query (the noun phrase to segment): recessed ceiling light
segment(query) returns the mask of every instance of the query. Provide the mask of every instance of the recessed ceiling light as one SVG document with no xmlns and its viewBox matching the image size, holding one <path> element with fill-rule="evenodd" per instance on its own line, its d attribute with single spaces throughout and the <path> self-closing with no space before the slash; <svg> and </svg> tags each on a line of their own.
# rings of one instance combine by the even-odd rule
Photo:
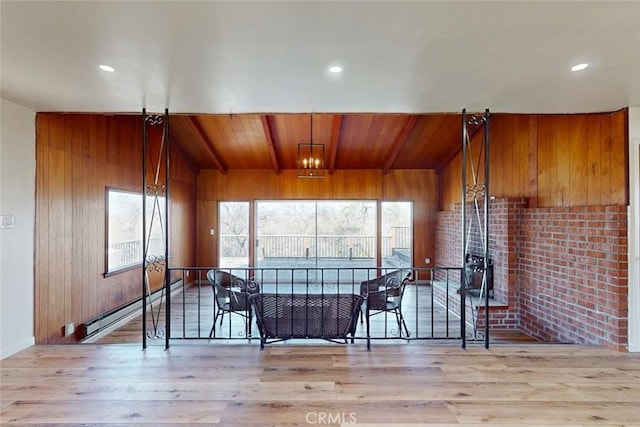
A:
<svg viewBox="0 0 640 427">
<path fill-rule="evenodd" d="M 330 72 L 333 73 L 340 73 L 342 71 L 342 67 L 338 66 L 331 66 L 329 69 Z"/>
<path fill-rule="evenodd" d="M 102 64 L 98 66 L 100 67 L 99 68 L 104 71 L 109 72 L 114 72 L 115 70 L 114 68 L 108 65 Z"/>
<path fill-rule="evenodd" d="M 585 69 L 590 65 L 587 63 L 581 63 L 571 67 L 571 70 L 575 72 L 576 71 L 580 71 Z"/>
</svg>

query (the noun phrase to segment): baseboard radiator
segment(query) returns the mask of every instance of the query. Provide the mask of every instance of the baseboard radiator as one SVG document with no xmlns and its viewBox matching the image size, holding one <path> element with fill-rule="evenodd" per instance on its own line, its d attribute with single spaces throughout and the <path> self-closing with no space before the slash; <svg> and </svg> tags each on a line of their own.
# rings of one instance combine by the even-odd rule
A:
<svg viewBox="0 0 640 427">
<path fill-rule="evenodd" d="M 82 331 L 81 340 L 85 340 L 125 318 L 142 310 L 142 299 L 141 298 L 132 302 L 110 311 L 88 321 L 82 326 Z M 152 304 L 158 301 L 163 295 L 164 288 L 162 288 L 152 292 L 150 297 Z M 172 294 L 182 288 L 182 280 L 180 279 L 170 285 L 171 292 Z"/>
</svg>

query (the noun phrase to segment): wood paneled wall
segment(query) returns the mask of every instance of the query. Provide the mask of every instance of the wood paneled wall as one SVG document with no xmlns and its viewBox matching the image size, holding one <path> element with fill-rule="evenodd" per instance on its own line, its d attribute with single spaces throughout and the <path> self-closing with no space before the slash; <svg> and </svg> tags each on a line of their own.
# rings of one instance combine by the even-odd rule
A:
<svg viewBox="0 0 640 427">
<path fill-rule="evenodd" d="M 492 116 L 490 124 L 490 195 L 496 197 L 528 197 L 530 207 L 558 207 L 612 205 L 628 204 L 627 119 L 627 110 L 621 110 L 613 113 L 562 115 L 538 115 L 496 114 Z M 461 201 L 461 154 L 439 173 L 439 210 L 452 210 L 455 204 Z M 481 136 L 478 132 L 472 142 L 475 158 L 480 150 Z M 481 158 L 481 169 L 485 162 Z"/>
<path fill-rule="evenodd" d="M 414 243 L 413 253 L 415 266 L 424 266 L 424 259 L 428 257 L 434 259 L 435 243 L 436 181 L 435 170 L 393 170 L 384 175 L 378 170 L 340 170 L 321 179 L 299 179 L 295 170 L 284 170 L 279 176 L 270 170 L 233 170 L 225 174 L 212 170 L 201 170 L 198 176 L 197 227 L 197 266 L 218 266 L 218 246 L 217 235 L 211 236 L 209 232 L 211 228 L 218 228 L 217 207 L 218 201 L 229 201 L 329 199 L 401 201 L 414 201 L 414 225 L 413 229 Z"/>
<path fill-rule="evenodd" d="M 38 344 L 76 341 L 74 337 L 63 338 L 61 332 L 64 324 L 74 322 L 77 328 L 86 321 L 138 298 L 141 294 L 141 268 L 128 271 L 105 278 L 105 187 L 110 186 L 132 191 L 141 191 L 141 116 L 39 113 L 36 118 L 36 208 L 35 231 L 35 337 Z M 181 239 L 172 239 L 171 248 L 174 258 L 185 263 L 195 262 L 195 243 L 192 237 L 195 230 L 195 174 L 176 152 L 171 151 L 171 234 Z"/>
</svg>

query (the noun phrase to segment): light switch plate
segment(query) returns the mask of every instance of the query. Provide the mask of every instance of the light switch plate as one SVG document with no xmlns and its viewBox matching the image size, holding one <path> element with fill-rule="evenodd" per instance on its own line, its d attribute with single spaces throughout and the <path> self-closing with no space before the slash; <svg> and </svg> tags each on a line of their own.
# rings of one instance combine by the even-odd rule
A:
<svg viewBox="0 0 640 427">
<path fill-rule="evenodd" d="M 0 229 L 9 229 L 14 228 L 14 222 L 15 220 L 14 215 L 0 215 Z"/>
</svg>

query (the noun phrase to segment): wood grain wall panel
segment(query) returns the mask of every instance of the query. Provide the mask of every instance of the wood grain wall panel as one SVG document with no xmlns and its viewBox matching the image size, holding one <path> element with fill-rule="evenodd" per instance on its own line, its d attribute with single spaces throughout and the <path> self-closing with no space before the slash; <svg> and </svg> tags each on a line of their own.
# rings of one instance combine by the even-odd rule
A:
<svg viewBox="0 0 640 427">
<path fill-rule="evenodd" d="M 296 170 L 282 170 L 274 188 L 275 192 L 274 197 L 266 197 L 269 199 L 283 199 L 287 200 L 296 199 L 311 199 L 315 198 L 315 193 L 314 189 L 319 186 L 323 186 L 325 183 L 317 183 L 318 179 L 298 179 Z M 327 176 L 321 180 L 329 178 L 332 182 L 339 178 L 332 176 Z M 271 194 L 271 189 L 266 193 Z"/>
<path fill-rule="evenodd" d="M 170 151 L 170 175 L 172 180 L 174 180 L 192 184 L 195 184 L 197 171 L 192 169 L 189 163 L 186 163 L 190 160 L 183 157 L 182 151 L 171 148 Z"/>
<path fill-rule="evenodd" d="M 538 190 L 537 192 L 538 206 L 552 206 L 551 201 L 553 200 L 551 192 L 552 182 L 555 182 L 555 170 L 551 167 L 555 158 L 555 129 L 552 128 L 551 117 L 540 116 L 538 122 L 538 135 L 539 137 L 537 150 L 538 154 L 538 167 L 537 174 Z"/>
<path fill-rule="evenodd" d="M 234 171 L 226 176 L 225 191 L 233 198 L 240 194 L 246 194 L 256 199 L 272 199 L 278 197 L 277 183 L 279 182 L 279 175 L 277 175 L 271 170 L 252 170 L 250 171 Z M 241 200 L 247 200 L 245 197 Z"/>
<path fill-rule="evenodd" d="M 363 170 L 359 171 L 345 170 L 336 170 L 333 174 L 321 179 L 301 179 L 297 177 L 296 171 L 288 170 L 283 172 L 282 177 L 278 184 L 280 188 L 278 199 L 349 199 L 353 200 L 376 199 L 380 197 L 381 191 L 381 170 Z"/>
<path fill-rule="evenodd" d="M 198 200 L 196 204 L 196 266 L 217 266 L 218 253 L 217 236 L 218 225 L 217 214 L 217 201 L 213 200 L 209 201 L 202 200 Z M 216 230 L 216 235 L 210 236 L 210 229 Z"/>
<path fill-rule="evenodd" d="M 612 114 L 611 141 L 612 139 L 611 170 L 612 175 L 611 179 L 612 185 L 611 194 L 613 199 L 617 201 L 616 204 L 629 204 L 629 176 L 628 172 L 629 156 L 628 149 L 629 145 L 627 141 L 628 137 L 628 126 L 627 110 L 622 110 Z"/>
<path fill-rule="evenodd" d="M 506 168 L 511 171 L 506 186 L 507 190 L 506 193 L 510 196 L 516 194 L 526 188 L 528 165 L 529 158 L 528 153 L 528 135 L 526 123 L 528 122 L 527 117 L 516 116 L 510 121 L 508 137 L 503 143 L 508 146 L 511 153 L 512 168 Z M 522 143 L 517 143 L 518 139 L 521 139 Z M 522 133 L 521 137 L 518 136 Z"/>
<path fill-rule="evenodd" d="M 74 124 L 72 115 L 64 115 L 61 119 L 63 122 L 62 127 L 62 131 L 64 134 L 63 138 L 60 142 L 61 147 L 60 149 L 67 153 L 73 154 L 73 148 L 72 144 L 73 140 L 73 128 Z"/>
<path fill-rule="evenodd" d="M 494 114 L 491 121 L 490 194 L 495 197 L 528 197 L 530 207 L 556 207 L 610 205 L 626 204 L 628 197 L 628 184 L 626 130 L 626 109 L 612 113 L 568 115 L 524 115 Z M 438 173 L 439 210 L 451 210 L 459 202 L 461 159 L 460 154 Z"/>
<path fill-rule="evenodd" d="M 599 116 L 597 119 L 589 120 L 588 119 L 586 129 L 587 141 L 586 145 L 587 157 L 586 163 L 587 171 L 587 205 L 592 205 L 595 201 L 599 199 L 602 192 L 603 183 L 601 169 L 604 161 L 601 157 L 602 144 L 601 125 L 602 120 Z"/>
<path fill-rule="evenodd" d="M 414 200 L 413 205 L 413 228 L 412 232 L 413 236 L 413 261 L 412 265 L 418 267 L 429 267 L 434 265 L 425 263 L 425 257 L 435 261 L 435 220 L 436 216 L 435 211 L 435 201 L 423 200 Z"/>
<path fill-rule="evenodd" d="M 612 136 L 611 130 L 612 126 L 612 115 L 608 115 L 601 118 L 601 158 L 600 162 L 601 166 L 602 181 L 600 198 L 603 202 L 602 204 L 606 205 L 611 204 L 612 196 L 612 174 L 611 170 Z"/>
<path fill-rule="evenodd" d="M 430 192 L 434 183 L 432 179 L 436 174 L 433 170 L 391 170 L 386 174 L 381 176 L 382 182 L 382 195 L 377 197 L 387 201 L 391 201 L 396 200 L 401 201 L 413 199 L 424 199 L 426 194 Z"/>
<path fill-rule="evenodd" d="M 588 143 L 589 145 L 587 130 L 590 119 L 585 115 L 575 115 L 570 117 L 569 124 L 570 133 L 569 138 L 569 191 L 567 196 L 568 202 L 563 205 L 568 206 L 584 206 L 588 204 L 588 180 L 589 172 Z M 596 117 L 592 120 L 598 121 L 600 118 Z"/>
<path fill-rule="evenodd" d="M 83 144 L 82 156 L 89 159 L 96 159 L 96 141 L 92 139 L 96 135 L 97 123 L 97 115 L 91 115 L 86 122 L 86 137 Z"/>
<path fill-rule="evenodd" d="M 556 159 L 553 165 L 557 179 L 556 193 L 554 198 L 556 201 L 556 206 L 566 206 L 570 201 L 569 197 L 570 193 L 571 160 L 570 145 L 570 133 L 569 131 L 570 117 L 564 120 L 556 116 L 553 119 L 555 123 L 556 134 L 555 147 Z M 564 167 L 559 167 L 559 165 L 564 165 Z"/>
<path fill-rule="evenodd" d="M 77 327 L 86 321 L 138 298 L 141 294 L 142 271 L 138 268 L 105 278 L 105 190 L 107 186 L 136 191 L 141 191 L 141 118 L 137 116 L 107 116 L 88 114 L 69 114 L 39 113 L 36 118 L 36 192 L 35 305 L 36 309 L 35 324 L 36 343 L 43 344 L 76 341 L 75 337 L 62 337 L 62 326 L 68 322 L 74 322 Z M 195 175 L 190 177 L 179 157 L 174 163 L 183 182 L 176 184 L 177 214 L 171 224 L 182 232 L 193 233 L 190 229 L 195 223 Z M 195 264 L 195 243 L 193 239 L 175 245 L 179 251 L 175 256 L 191 265 Z"/>
<path fill-rule="evenodd" d="M 94 173 L 97 161 L 89 157 L 82 164 L 82 176 L 80 180 L 82 193 L 81 198 L 84 202 L 85 208 L 80 210 L 83 242 L 89 242 L 98 234 L 98 228 L 93 224 L 97 223 L 94 219 L 98 214 L 94 195 L 97 191 Z M 91 272 L 97 269 L 97 252 L 87 253 L 86 261 L 79 266 L 81 273 L 81 283 L 90 283 Z M 82 286 L 80 290 L 81 297 L 80 307 L 81 311 L 77 318 L 88 318 L 89 314 L 89 307 L 93 306 L 90 297 L 91 293 L 87 286 Z M 91 130 L 96 120 L 91 120 L 89 133 L 94 135 L 95 131 Z M 86 250 L 89 251 L 89 244 L 86 243 Z M 89 150 L 83 153 L 89 154 Z"/>
<path fill-rule="evenodd" d="M 436 183 L 435 172 L 430 170 L 394 170 L 384 176 L 380 170 L 337 170 L 334 174 L 321 179 L 299 179 L 295 170 L 283 170 L 278 176 L 272 170 L 242 171 L 231 170 L 226 175 L 214 170 L 205 170 L 198 173 L 197 215 L 197 263 L 201 267 L 217 266 L 217 235 L 212 238 L 208 232 L 212 228 L 217 229 L 217 205 L 219 201 L 293 200 L 322 200 L 331 199 L 354 200 L 402 200 L 414 202 L 414 230 L 415 238 L 414 259 L 422 262 L 427 257 L 434 258 L 435 242 L 432 232 L 436 208 Z M 416 261 L 416 266 L 422 265 Z"/>
<path fill-rule="evenodd" d="M 102 162 L 106 162 L 107 160 L 108 135 L 109 131 L 109 117 L 102 116 L 98 116 L 98 122 L 96 144 L 97 147 L 96 152 L 97 156 L 96 159 Z"/>
<path fill-rule="evenodd" d="M 72 244 L 68 245 L 71 252 L 71 258 L 72 262 L 67 263 L 71 276 L 67 284 L 66 289 L 69 294 L 65 298 L 72 302 L 65 305 L 65 318 L 74 319 L 81 319 L 83 300 L 83 287 L 81 286 L 73 293 L 73 284 L 84 283 L 82 263 L 78 264 L 72 260 L 83 260 L 83 254 L 90 249 L 89 246 L 90 239 L 86 239 L 84 232 L 84 228 L 82 211 L 86 208 L 83 197 L 83 162 L 84 160 L 81 133 L 74 129 L 74 150 L 77 153 L 72 156 L 71 179 L 71 205 L 72 215 L 68 215 L 70 218 L 69 228 L 71 232 L 71 237 Z"/>
<path fill-rule="evenodd" d="M 541 142 L 538 149 L 540 162 L 538 171 L 540 188 L 539 194 L 543 196 L 538 206 L 544 206 L 551 207 L 560 205 L 561 201 L 559 197 L 558 184 L 557 151 L 557 124 L 555 118 L 551 117 L 541 117 L 539 123 Z"/>
<path fill-rule="evenodd" d="M 64 317 L 65 265 L 70 261 L 61 262 L 64 251 L 65 230 L 64 215 L 65 200 L 64 187 L 64 151 L 58 148 L 50 148 L 48 152 L 48 162 L 51 166 L 48 170 L 48 183 L 49 201 L 48 218 L 43 218 L 47 224 L 46 232 L 49 236 L 48 253 L 49 274 L 46 279 L 47 293 L 47 326 L 45 339 L 59 334 L 58 329 L 63 325 Z"/>
<path fill-rule="evenodd" d="M 63 319 L 69 319 L 60 324 L 60 330 L 63 324 L 71 321 L 71 313 L 72 293 L 73 265 L 76 264 L 74 256 L 74 247 L 76 247 L 78 242 L 74 241 L 73 212 L 73 192 L 74 188 L 73 181 L 73 168 L 74 164 L 73 145 L 68 142 L 72 140 L 73 132 L 64 132 L 68 139 L 65 144 L 64 161 L 64 218 L 64 227 L 63 250 L 57 255 L 62 258 L 68 261 L 64 263 L 64 293 L 63 300 L 64 302 Z M 67 125 L 73 126 L 73 120 L 67 120 Z"/>
<path fill-rule="evenodd" d="M 200 170 L 196 176 L 197 184 L 197 190 L 196 195 L 197 201 L 202 201 L 215 200 L 216 198 L 217 192 L 215 187 L 216 183 L 216 179 L 218 175 L 217 171 L 210 169 Z"/>
<path fill-rule="evenodd" d="M 171 225 L 169 233 L 170 239 L 170 266 L 193 266 L 195 261 L 195 238 L 196 234 L 195 211 L 195 186 L 190 183 L 172 179 L 170 191 L 171 196 L 170 211 L 170 217 Z"/>
<path fill-rule="evenodd" d="M 448 165 L 438 173 L 438 210 L 452 210 L 456 203 L 461 202 L 462 193 L 461 192 L 461 174 L 462 156 L 457 154 Z"/>
<path fill-rule="evenodd" d="M 523 132 L 523 143 L 516 144 L 517 136 L 521 129 L 527 129 L 522 127 L 521 121 L 515 118 L 509 121 L 507 136 L 503 143 L 503 147 L 508 150 L 509 158 L 513 167 L 504 168 L 507 172 L 504 185 L 504 193 L 511 195 L 525 188 L 524 177 L 526 173 L 528 157 L 525 153 L 527 149 L 527 139 L 524 137 L 525 133 Z"/>
<path fill-rule="evenodd" d="M 63 116 L 58 117 L 49 117 L 48 135 L 45 136 L 45 139 L 49 148 L 52 149 L 64 150 L 64 125 L 62 122 Z"/>
<path fill-rule="evenodd" d="M 498 127 L 497 131 L 501 131 L 503 135 L 500 139 L 490 139 L 490 177 L 492 183 L 494 176 L 494 169 L 501 169 L 501 180 L 502 193 L 511 194 L 524 188 L 523 175 L 523 168 L 526 168 L 527 156 L 523 154 L 527 144 L 516 144 L 515 141 L 523 138 L 525 134 L 520 122 L 517 117 L 504 116 L 505 124 Z M 503 165 L 496 165 L 492 155 L 497 152 L 501 152 L 504 163 L 507 167 Z M 480 164 L 480 168 L 484 168 L 484 164 Z M 490 126 L 490 131 L 493 127 L 494 126 Z"/>
<path fill-rule="evenodd" d="M 530 200 L 529 207 L 537 207 L 538 205 L 537 191 L 538 187 L 538 153 L 537 149 L 538 131 L 538 118 L 534 115 L 529 115 L 527 122 L 522 122 L 522 126 L 526 127 L 528 132 L 527 137 L 527 149 L 525 154 L 527 155 L 527 168 L 525 172 L 526 179 L 525 183 L 524 196 Z M 518 139 L 514 138 L 513 144 L 520 145 Z M 511 197 L 518 197 L 517 189 Z"/>
<path fill-rule="evenodd" d="M 118 148 L 118 144 L 112 142 L 117 141 L 118 127 L 118 122 L 114 116 L 108 116 L 107 118 L 105 140 L 106 138 L 106 153 L 105 151 L 106 156 L 105 161 L 111 164 L 117 164 L 118 154 L 117 152 Z"/>
<path fill-rule="evenodd" d="M 491 195 L 498 193 L 506 193 L 511 191 L 511 182 L 510 177 L 513 166 L 513 144 L 510 144 L 512 131 L 512 121 L 503 119 L 504 123 L 502 126 L 490 126 L 490 130 L 500 135 L 500 137 L 495 139 L 491 138 L 490 143 L 490 154 L 491 162 L 490 175 Z M 474 168 L 484 170 L 484 149 L 481 144 L 474 152 Z M 480 158 L 481 162 L 476 160 L 479 156 L 476 151 L 481 151 L 483 154 Z M 481 178 L 478 183 L 484 182 L 484 173 Z M 483 134 L 483 128 L 477 134 Z"/>
<path fill-rule="evenodd" d="M 42 143 L 36 145 L 36 191 L 36 214 L 35 229 L 35 264 L 34 281 L 36 285 L 34 290 L 34 333 L 36 337 L 43 337 L 47 335 L 48 300 L 48 287 L 38 285 L 48 283 L 49 269 L 49 247 L 48 224 L 49 211 L 48 158 L 49 146 L 48 142 L 49 130 L 49 117 L 38 115 L 36 119 L 36 139 Z"/>
</svg>

